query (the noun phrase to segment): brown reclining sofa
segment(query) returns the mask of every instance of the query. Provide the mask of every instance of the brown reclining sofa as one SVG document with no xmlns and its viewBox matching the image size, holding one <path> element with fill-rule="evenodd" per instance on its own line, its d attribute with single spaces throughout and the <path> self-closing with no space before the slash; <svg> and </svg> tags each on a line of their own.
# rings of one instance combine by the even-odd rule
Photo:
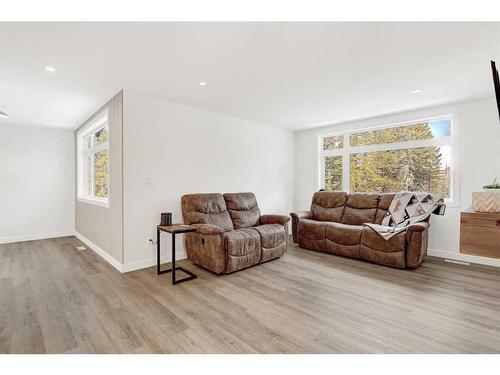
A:
<svg viewBox="0 0 500 375">
<path fill-rule="evenodd" d="M 293 239 L 300 247 L 364 260 L 398 268 L 417 268 L 423 260 L 427 252 L 429 222 L 421 222 L 408 226 L 405 231 L 397 234 L 387 241 L 381 237 L 370 228 L 362 225 L 364 223 L 372 223 L 381 224 L 382 220 L 388 209 L 395 194 L 349 194 L 342 192 L 319 191 L 315 193 L 313 197 L 310 211 L 291 213 Z"/>
<path fill-rule="evenodd" d="M 185 237 L 185 242 L 188 259 L 198 265 L 218 274 L 229 273 L 280 257 L 286 252 L 288 235 L 287 224 L 290 218 L 284 215 L 261 215 L 254 193 L 227 193 L 223 195 L 218 193 L 208 194 L 191 194 L 182 196 L 182 207 L 184 222 L 197 228 L 197 232 L 187 233 Z"/>
</svg>

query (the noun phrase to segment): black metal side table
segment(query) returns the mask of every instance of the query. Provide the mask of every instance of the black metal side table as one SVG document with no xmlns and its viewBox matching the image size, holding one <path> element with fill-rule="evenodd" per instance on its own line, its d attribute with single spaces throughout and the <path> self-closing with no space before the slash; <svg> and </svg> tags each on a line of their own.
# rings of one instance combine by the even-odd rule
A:
<svg viewBox="0 0 500 375">
<path fill-rule="evenodd" d="M 177 234 L 187 233 L 196 231 L 195 227 L 189 225 L 179 224 L 173 224 L 169 226 L 157 226 L 157 275 L 165 273 L 172 272 L 172 285 L 198 278 L 195 274 L 188 270 L 182 267 L 176 267 L 175 264 L 176 259 L 175 236 Z M 171 234 L 172 238 L 172 268 L 165 270 L 160 270 L 160 234 L 162 231 Z M 176 281 L 176 275 L 175 271 L 179 270 L 189 275 L 191 275 L 187 277 Z"/>
</svg>

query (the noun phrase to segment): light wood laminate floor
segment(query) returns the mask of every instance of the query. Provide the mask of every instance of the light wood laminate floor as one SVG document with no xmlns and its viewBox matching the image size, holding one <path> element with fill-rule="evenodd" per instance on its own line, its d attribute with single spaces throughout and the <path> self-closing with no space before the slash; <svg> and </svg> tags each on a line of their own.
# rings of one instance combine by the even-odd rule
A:
<svg viewBox="0 0 500 375">
<path fill-rule="evenodd" d="M 154 267 L 122 275 L 90 250 L 77 251 L 80 241 L 73 237 L 0 245 L 0 353 L 372 353 L 500 353 L 500 270 L 487 267 L 454 265 L 435 258 L 428 258 L 418 270 L 399 270 L 341 257 L 300 249 L 294 246 L 280 259 L 230 275 L 216 276 L 186 261 L 179 262 L 197 273 L 198 279 L 174 286 L 170 285 L 170 274 L 156 276 Z"/>
</svg>

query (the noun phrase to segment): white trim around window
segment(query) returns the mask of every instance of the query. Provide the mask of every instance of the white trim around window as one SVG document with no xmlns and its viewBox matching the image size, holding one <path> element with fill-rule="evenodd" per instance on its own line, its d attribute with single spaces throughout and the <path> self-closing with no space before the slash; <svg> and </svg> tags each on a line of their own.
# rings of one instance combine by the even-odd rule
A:
<svg viewBox="0 0 500 375">
<path fill-rule="evenodd" d="M 77 140 L 77 200 L 80 202 L 94 205 L 102 207 L 109 207 L 109 197 L 110 193 L 109 184 L 109 139 L 108 110 L 106 109 L 100 113 L 85 126 L 78 130 L 76 138 Z M 103 183 L 96 188 L 96 161 L 97 155 L 104 153 L 107 155 L 106 166 L 103 179 Z M 99 141 L 98 135 L 103 133 L 107 135 L 104 141 Z"/>
<path fill-rule="evenodd" d="M 450 150 L 450 196 L 445 200 L 449 207 L 458 207 L 459 202 L 458 195 L 458 121 L 457 116 L 450 114 L 412 120 L 386 125 L 354 128 L 337 132 L 333 132 L 322 134 L 318 136 L 318 162 L 318 189 L 325 189 L 325 161 L 327 157 L 336 156 L 342 157 L 342 180 L 340 184 L 342 191 L 351 192 L 350 179 L 350 160 L 352 154 L 357 154 L 381 151 L 387 151 L 411 149 L 433 146 L 438 147 L 449 146 Z M 450 120 L 450 135 L 435 138 L 391 143 L 354 146 L 350 145 L 350 136 L 353 134 L 368 131 L 399 127 L 439 120 Z M 331 136 L 343 137 L 342 147 L 323 150 L 323 139 Z"/>
</svg>

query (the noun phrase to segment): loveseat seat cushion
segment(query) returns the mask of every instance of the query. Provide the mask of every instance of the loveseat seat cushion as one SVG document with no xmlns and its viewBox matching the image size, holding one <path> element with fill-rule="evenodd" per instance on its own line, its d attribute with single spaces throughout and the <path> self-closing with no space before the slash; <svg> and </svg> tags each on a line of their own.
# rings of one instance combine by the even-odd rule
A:
<svg viewBox="0 0 500 375">
<path fill-rule="evenodd" d="M 406 231 L 398 233 L 388 240 L 383 238 L 372 229 L 368 227 L 363 227 L 361 236 L 360 257 L 371 262 L 382 264 L 399 268 L 405 268 L 405 253 Z"/>
<path fill-rule="evenodd" d="M 313 213 L 313 219 L 317 221 L 341 222 L 344 207 L 347 199 L 347 194 L 343 192 L 337 192 L 323 191 L 314 193 L 311 206 L 311 210 Z"/>
<path fill-rule="evenodd" d="M 249 228 L 244 228 L 226 232 L 224 242 L 225 251 L 227 255 L 226 272 L 231 272 L 257 264 L 260 260 L 261 256 L 261 246 L 260 235 L 256 230 Z"/>
<path fill-rule="evenodd" d="M 223 196 L 219 193 L 209 193 L 205 194 L 190 194 L 182 196 L 181 201 L 184 220 L 185 224 L 212 224 L 220 227 L 227 231 L 234 229 L 233 223 L 231 219 Z"/>
<path fill-rule="evenodd" d="M 246 192 L 248 193 L 225 193 L 224 198 L 235 229 L 246 228 L 256 226 L 260 224 L 260 210 L 254 193 Z"/>
<path fill-rule="evenodd" d="M 252 228 L 259 233 L 261 242 L 261 246 L 265 248 L 272 248 L 277 246 L 286 241 L 286 234 L 284 226 L 279 224 L 265 224 L 267 225 L 262 225 Z"/>
<path fill-rule="evenodd" d="M 379 194 L 370 194 L 358 193 L 348 195 L 341 222 L 344 224 L 355 225 L 360 225 L 364 223 L 373 223 L 376 215 L 379 201 Z"/>
<path fill-rule="evenodd" d="M 254 227 L 253 229 L 259 233 L 261 242 L 262 253 L 260 262 L 262 262 L 276 258 L 281 257 L 285 253 L 286 249 L 286 234 L 285 227 L 280 224 L 267 224 Z"/>
<path fill-rule="evenodd" d="M 297 238 L 299 246 L 304 248 L 322 251 L 324 251 L 325 247 L 325 242 L 326 230 L 327 222 L 316 221 L 309 219 L 303 219 L 299 221 L 297 231 Z"/>
</svg>

